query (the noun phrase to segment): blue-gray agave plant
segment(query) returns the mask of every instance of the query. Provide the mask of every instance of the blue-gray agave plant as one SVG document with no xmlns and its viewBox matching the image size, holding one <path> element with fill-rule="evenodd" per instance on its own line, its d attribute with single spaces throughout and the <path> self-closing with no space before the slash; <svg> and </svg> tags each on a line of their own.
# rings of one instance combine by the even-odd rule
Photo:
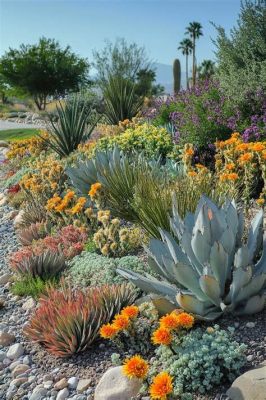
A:
<svg viewBox="0 0 266 400">
<path fill-rule="evenodd" d="M 266 237 L 263 241 L 263 210 L 259 211 L 252 221 L 249 230 L 247 239 L 244 244 L 243 238 L 244 222 L 242 211 L 238 211 L 234 202 L 227 201 L 220 209 L 207 197 L 203 196 L 198 205 L 195 214 L 188 213 L 183 222 L 179 216 L 175 203 L 173 205 L 173 216 L 171 220 L 171 227 L 176 239 L 170 233 L 160 230 L 162 240 L 151 239 L 148 250 L 150 266 L 162 277 L 160 281 L 149 276 L 145 277 L 127 270 L 118 269 L 119 273 L 130 280 L 144 291 L 163 295 L 170 303 L 181 307 L 188 312 L 193 313 L 201 319 L 212 320 L 217 318 L 224 313 L 232 313 L 237 315 L 254 313 L 262 310 L 265 304 L 266 292 Z"/>
</svg>

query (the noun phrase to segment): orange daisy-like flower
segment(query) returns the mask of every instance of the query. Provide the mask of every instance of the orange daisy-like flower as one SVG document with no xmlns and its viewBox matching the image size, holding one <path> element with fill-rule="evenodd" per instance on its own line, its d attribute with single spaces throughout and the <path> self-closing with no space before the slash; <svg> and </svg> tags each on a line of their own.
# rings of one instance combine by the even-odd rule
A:
<svg viewBox="0 0 266 400">
<path fill-rule="evenodd" d="M 185 150 L 185 154 L 189 156 L 193 156 L 194 152 L 195 151 L 191 148 L 189 148 Z"/>
<path fill-rule="evenodd" d="M 225 165 L 225 169 L 230 171 L 234 169 L 235 168 L 235 164 L 233 163 L 229 163 Z"/>
<path fill-rule="evenodd" d="M 99 190 L 100 190 L 102 186 L 99 182 L 95 182 L 97 183 L 92 184 L 90 190 L 88 194 L 92 197 L 94 197 Z"/>
<path fill-rule="evenodd" d="M 138 315 L 139 311 L 139 308 L 137 306 L 131 305 L 133 306 L 129 306 L 124 308 L 123 309 L 121 313 L 121 315 L 123 315 L 129 318 L 134 318 Z"/>
<path fill-rule="evenodd" d="M 263 198 L 260 198 L 256 200 L 256 203 L 261 206 L 264 205 L 265 201 Z"/>
<path fill-rule="evenodd" d="M 184 312 L 185 313 L 181 313 L 178 315 L 179 325 L 184 328 L 188 329 L 192 327 L 195 321 L 193 316 L 189 314 Z"/>
<path fill-rule="evenodd" d="M 160 319 L 160 326 L 166 329 L 172 330 L 173 329 L 177 329 L 179 326 L 179 321 L 178 316 L 176 313 L 172 313 L 164 316 Z"/>
<path fill-rule="evenodd" d="M 114 338 L 114 337 L 117 333 L 118 332 L 116 328 L 111 324 L 106 324 L 102 326 L 100 330 L 100 336 L 105 339 L 110 339 Z"/>
<path fill-rule="evenodd" d="M 113 323 L 114 328 L 118 330 L 123 330 L 128 328 L 130 322 L 129 317 L 121 314 L 119 314 L 115 316 Z"/>
<path fill-rule="evenodd" d="M 188 176 L 193 177 L 197 176 L 197 173 L 194 171 L 189 171 L 188 174 Z"/>
<path fill-rule="evenodd" d="M 148 370 L 148 364 L 143 358 L 138 355 L 136 355 L 128 359 L 126 359 L 124 363 L 122 371 L 128 378 L 134 378 L 143 379 L 147 376 Z"/>
<path fill-rule="evenodd" d="M 154 331 L 152 337 L 152 341 L 154 344 L 163 345 L 168 345 L 170 344 L 172 340 L 172 336 L 170 330 L 163 327 L 159 327 L 158 329 Z"/>
<path fill-rule="evenodd" d="M 263 143 L 257 142 L 258 143 L 254 143 L 252 146 L 252 150 L 254 151 L 258 151 L 259 152 L 265 150 L 265 145 Z"/>
<path fill-rule="evenodd" d="M 67 193 L 64 198 L 64 199 L 69 200 L 70 200 L 74 197 L 75 193 L 74 191 L 71 191 L 67 192 Z"/>
<path fill-rule="evenodd" d="M 173 390 L 172 377 L 166 372 L 161 372 L 161 373 L 154 377 L 154 378 L 149 390 L 151 398 L 151 399 L 158 400 L 165 400 L 167 399 L 167 395 L 171 394 Z"/>
<path fill-rule="evenodd" d="M 244 163 L 250 161 L 252 158 L 252 154 L 250 153 L 245 153 L 239 157 L 239 162 Z"/>
<path fill-rule="evenodd" d="M 199 169 L 203 169 L 207 168 L 203 165 L 199 163 L 194 165 Z"/>
<path fill-rule="evenodd" d="M 250 145 L 248 144 L 250 143 L 240 143 L 242 144 L 238 144 L 236 147 L 236 150 L 239 151 L 244 151 L 248 150 Z"/>
</svg>

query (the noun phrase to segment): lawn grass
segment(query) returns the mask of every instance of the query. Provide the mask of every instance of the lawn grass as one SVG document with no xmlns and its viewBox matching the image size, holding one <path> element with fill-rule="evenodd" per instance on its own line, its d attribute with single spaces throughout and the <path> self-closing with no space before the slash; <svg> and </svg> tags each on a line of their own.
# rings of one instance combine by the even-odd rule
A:
<svg viewBox="0 0 266 400">
<path fill-rule="evenodd" d="M 12 129 L 4 130 L 0 131 L 0 140 L 11 141 L 13 141 L 23 139 L 27 139 L 37 135 L 39 132 L 39 130 L 37 129 L 23 129 L 17 128 L 19 129 Z"/>
</svg>

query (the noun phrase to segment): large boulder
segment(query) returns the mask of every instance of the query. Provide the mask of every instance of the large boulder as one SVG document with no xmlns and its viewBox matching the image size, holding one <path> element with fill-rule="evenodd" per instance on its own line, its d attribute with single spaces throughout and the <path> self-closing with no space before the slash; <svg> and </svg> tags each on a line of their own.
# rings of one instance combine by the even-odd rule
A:
<svg viewBox="0 0 266 400">
<path fill-rule="evenodd" d="M 135 396 L 137 396 L 139 392 L 142 385 L 142 381 L 136 378 L 128 379 L 122 372 L 122 366 L 110 368 L 106 371 L 100 380 L 95 390 L 94 400 L 128 400 Z"/>
<path fill-rule="evenodd" d="M 266 400 L 266 362 L 253 369 L 248 371 L 236 379 L 233 383 L 230 388 L 227 392 L 227 394 L 231 400 Z"/>
</svg>

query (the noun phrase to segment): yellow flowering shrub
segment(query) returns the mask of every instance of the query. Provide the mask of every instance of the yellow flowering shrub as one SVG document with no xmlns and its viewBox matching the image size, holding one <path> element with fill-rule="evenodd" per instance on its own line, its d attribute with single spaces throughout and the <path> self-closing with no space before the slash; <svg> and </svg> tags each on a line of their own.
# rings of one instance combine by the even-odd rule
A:
<svg viewBox="0 0 266 400">
<path fill-rule="evenodd" d="M 113 147 L 116 145 L 124 151 L 129 152 L 134 150 L 139 151 L 143 151 L 147 157 L 151 157 L 160 155 L 165 156 L 172 150 L 173 146 L 172 138 L 171 137 L 165 128 L 156 127 L 147 123 L 143 123 L 135 126 L 127 128 L 123 133 L 113 136 L 107 136 L 100 139 L 97 144 L 95 149 L 108 149 Z"/>
<path fill-rule="evenodd" d="M 28 155 L 33 156 L 37 156 L 43 151 L 47 150 L 47 143 L 43 141 L 40 137 L 36 136 L 31 138 L 22 140 L 17 140 L 13 142 L 12 143 L 9 151 L 7 154 L 7 158 L 10 159 L 16 158 L 20 158 L 24 157 Z M 45 131 L 41 131 L 40 134 L 45 137 L 49 134 Z"/>
</svg>

